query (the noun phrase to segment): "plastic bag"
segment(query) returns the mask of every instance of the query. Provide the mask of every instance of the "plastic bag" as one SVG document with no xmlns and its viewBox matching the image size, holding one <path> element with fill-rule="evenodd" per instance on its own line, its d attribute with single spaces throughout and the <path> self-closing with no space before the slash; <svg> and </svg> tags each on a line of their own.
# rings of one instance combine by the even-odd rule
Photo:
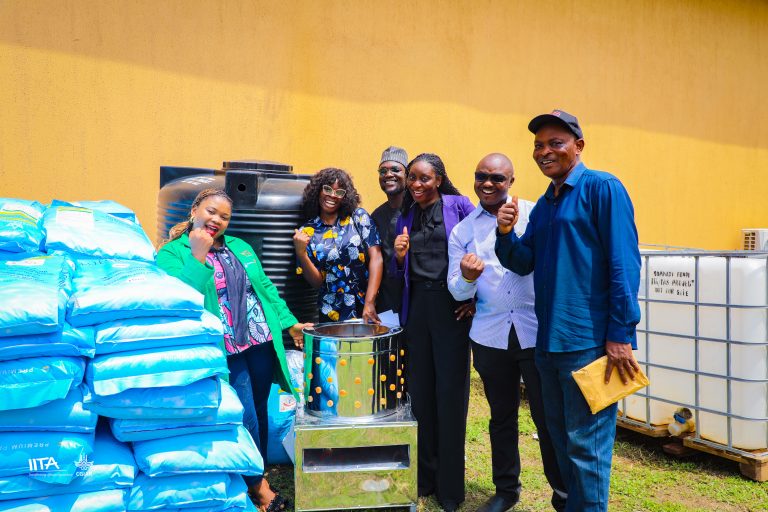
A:
<svg viewBox="0 0 768 512">
<path fill-rule="evenodd" d="M 101 354 L 146 349 L 207 344 L 214 344 L 218 346 L 222 342 L 223 332 L 221 319 L 206 310 L 199 318 L 161 318 L 153 317 L 119 320 L 109 322 L 96 326 L 96 335 L 95 339 L 96 353 Z"/>
<path fill-rule="evenodd" d="M 0 251 L 15 253 L 39 251 L 43 237 L 42 231 L 38 225 L 45 209 L 43 205 L 35 201 L 7 198 L 0 198 Z"/>
<path fill-rule="evenodd" d="M 131 450 L 128 445 L 116 441 L 107 428 L 100 428 L 94 441 L 92 454 L 82 457 L 77 463 L 77 467 L 74 478 L 67 484 L 44 483 L 24 475 L 5 477 L 0 477 L 0 500 L 26 498 L 52 495 L 90 492 L 118 488 L 127 488 L 133 485 L 137 471 Z"/>
<path fill-rule="evenodd" d="M 0 502 L 0 512 L 125 512 L 125 503 L 126 491 L 121 489 L 108 490 L 78 494 L 65 494 L 49 496 L 42 498 L 33 498 Z"/>
<path fill-rule="evenodd" d="M 0 410 L 25 409 L 36 407 L 54 400 L 65 398 L 71 389 L 82 383 L 85 366 L 85 362 L 82 358 L 64 357 L 34 357 L 0 362 L 0 388 L 2 392 L 2 400 L 0 400 Z"/>
<path fill-rule="evenodd" d="M 199 318 L 204 311 L 202 294 L 180 280 L 171 276 L 152 263 L 123 260 L 93 260 L 81 259 L 76 261 L 76 271 L 73 284 L 73 293 L 68 305 L 68 321 L 75 326 L 93 325 L 120 319 L 155 316 L 168 317 L 188 317 Z"/>
<path fill-rule="evenodd" d="M 205 378 L 229 373 L 225 356 L 220 347 L 212 345 L 200 345 L 187 347 L 173 347 L 166 349 L 152 349 L 101 355 L 96 356 L 87 366 L 85 379 L 92 392 L 101 396 L 111 395 L 135 388 L 156 388 L 174 386 L 184 386 Z"/>
<path fill-rule="evenodd" d="M 253 475 L 263 475 L 263 460 L 252 439 L 245 427 L 240 426 L 233 430 L 199 433 L 154 440 L 137 442 L 133 444 L 136 462 L 141 471 L 151 477 L 179 474 L 223 472 Z"/>
<path fill-rule="evenodd" d="M 83 385 L 71 389 L 64 399 L 50 401 L 43 405 L 29 409 L 19 409 L 0 411 L 0 431 L 13 431 L 17 432 L 30 431 L 50 431 L 88 433 L 95 432 L 98 419 L 97 414 L 83 408 Z"/>
<path fill-rule="evenodd" d="M 44 245 L 46 252 L 60 250 L 86 257 L 137 260 L 153 262 L 155 257 L 155 250 L 150 240 L 140 226 L 97 210 L 68 206 L 51 206 L 44 212 L 41 223 L 45 236 Z"/>
<path fill-rule="evenodd" d="M 24 254 L 0 261 L 0 288 L 4 296 L 0 303 L 0 337 L 15 336 L 53 332 L 61 329 L 64 322 L 64 315 L 71 285 L 71 268 L 65 258 L 57 256 L 38 256 L 28 257 Z"/>
<path fill-rule="evenodd" d="M 289 464 L 291 461 L 282 443 L 283 438 L 287 435 L 290 430 L 295 417 L 297 403 L 292 393 L 282 390 L 278 384 L 272 384 L 268 401 L 268 438 L 267 451 L 265 459 L 267 464 Z"/>
<path fill-rule="evenodd" d="M 27 357 L 46 356 L 77 356 L 93 357 L 95 353 L 95 338 L 93 329 L 89 327 L 75 328 L 65 323 L 63 329 L 55 332 L 18 336 L 0 337 L 0 361 Z"/>
<path fill-rule="evenodd" d="M 126 206 L 111 200 L 81 201 L 74 201 L 68 202 L 60 200 L 53 200 L 50 205 L 51 207 L 62 206 L 71 206 L 96 210 L 106 213 L 118 218 L 129 221 L 136 224 L 140 224 L 134 212 Z"/>
<path fill-rule="evenodd" d="M 32 479 L 47 483 L 68 484 L 75 476 L 78 466 L 93 452 L 94 434 L 86 434 L 62 432 L 0 432 L 0 452 L 3 456 L 0 460 L 0 477 L 25 475 Z"/>
<path fill-rule="evenodd" d="M 84 392 L 83 400 L 85 408 L 105 417 L 129 419 L 139 418 L 144 419 L 180 418 L 199 417 L 210 415 L 212 411 L 218 408 L 221 400 L 220 381 L 216 378 L 207 378 L 185 386 L 174 386 L 161 388 L 141 389 L 132 389 L 110 396 L 96 396 L 87 387 Z"/>
<path fill-rule="evenodd" d="M 131 490 L 127 507 L 128 511 L 140 511 L 178 509 L 186 510 L 203 508 L 210 511 L 216 511 L 238 505 L 243 496 L 247 500 L 247 488 L 240 475 L 223 473 L 209 473 L 205 474 L 176 475 L 172 476 L 150 478 L 143 474 L 138 475 L 134 486 Z M 244 500 L 240 508 L 246 507 Z"/>
<path fill-rule="evenodd" d="M 242 424 L 243 416 L 243 407 L 235 391 L 229 384 L 221 382 L 221 405 L 209 415 L 191 418 L 171 419 L 112 419 L 111 424 L 112 430 L 116 438 L 125 442 L 131 442 L 157 439 L 208 431 L 233 429 Z"/>
</svg>

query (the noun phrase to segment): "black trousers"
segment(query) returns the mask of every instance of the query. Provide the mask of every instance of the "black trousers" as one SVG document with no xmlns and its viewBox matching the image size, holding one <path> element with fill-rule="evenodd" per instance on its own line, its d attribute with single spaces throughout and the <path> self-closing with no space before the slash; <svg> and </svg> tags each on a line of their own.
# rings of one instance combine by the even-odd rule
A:
<svg viewBox="0 0 768 512">
<path fill-rule="evenodd" d="M 414 414 L 418 422 L 418 484 L 420 495 L 435 493 L 440 503 L 453 502 L 458 504 L 464 501 L 464 477 L 465 471 L 464 450 L 469 393 L 469 324 L 468 320 L 456 321 L 454 311 L 458 305 L 443 282 L 414 283 L 405 335 L 408 361 L 407 380 Z"/>
<path fill-rule="evenodd" d="M 508 336 L 508 346 L 506 350 L 487 347 L 472 341 L 473 363 L 483 382 L 485 392 L 491 411 L 491 417 L 489 424 L 492 458 L 492 475 L 497 494 L 510 498 L 518 498 L 521 490 L 520 477 L 521 466 L 518 443 L 518 410 L 520 402 L 520 377 L 525 382 L 532 418 L 537 429 L 545 476 L 553 490 L 565 491 L 565 487 L 561 478 L 553 445 L 545 421 L 540 379 L 534 360 L 534 348 L 522 349 L 513 325 Z"/>
</svg>

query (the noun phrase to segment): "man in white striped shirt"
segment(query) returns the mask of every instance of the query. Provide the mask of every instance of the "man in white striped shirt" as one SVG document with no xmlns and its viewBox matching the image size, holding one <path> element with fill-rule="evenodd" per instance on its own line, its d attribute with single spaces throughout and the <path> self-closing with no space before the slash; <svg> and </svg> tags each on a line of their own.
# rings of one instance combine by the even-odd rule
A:
<svg viewBox="0 0 768 512">
<path fill-rule="evenodd" d="M 546 429 L 539 377 L 534 361 L 537 327 L 534 305 L 533 275 L 520 276 L 503 267 L 495 254 L 496 230 L 496 214 L 501 205 L 509 201 L 508 191 L 514 181 L 513 165 L 505 155 L 496 153 L 484 157 L 476 167 L 474 189 L 480 201 L 478 207 L 455 227 L 449 238 L 448 288 L 456 300 L 461 301 L 477 297 L 476 313 L 470 331 L 474 366 L 482 380 L 491 411 L 489 426 L 492 455 L 492 471 L 496 493 L 477 512 L 501 512 L 511 509 L 519 500 L 521 485 L 519 477 L 521 468 L 518 444 L 518 409 L 520 401 L 520 377 L 524 380 L 533 420 L 537 428 L 545 475 L 553 489 L 552 504 L 555 510 L 564 510 L 566 494 L 549 434 Z M 528 222 L 528 216 L 535 203 L 520 200 L 519 205 L 520 217 L 515 229 L 521 237 Z"/>
</svg>

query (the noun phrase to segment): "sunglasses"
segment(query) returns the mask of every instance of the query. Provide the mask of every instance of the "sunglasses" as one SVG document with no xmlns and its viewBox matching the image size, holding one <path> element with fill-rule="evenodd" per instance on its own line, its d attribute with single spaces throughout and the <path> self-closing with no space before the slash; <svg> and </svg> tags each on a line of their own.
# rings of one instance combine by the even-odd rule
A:
<svg viewBox="0 0 768 512">
<path fill-rule="evenodd" d="M 397 174 L 402 172 L 402 170 L 398 167 L 393 167 L 380 167 L 378 170 L 379 175 L 383 176 L 384 175 L 388 174 L 390 172 L 394 174 Z"/>
<path fill-rule="evenodd" d="M 503 175 L 499 174 L 492 174 L 481 172 L 475 172 L 474 177 L 475 175 L 475 181 L 483 183 L 490 179 L 492 183 L 497 184 L 501 184 L 507 181 L 507 177 Z"/>
<path fill-rule="evenodd" d="M 343 198 L 346 194 L 346 189 L 334 189 L 329 185 L 323 185 L 322 190 L 325 194 L 339 198 Z"/>
</svg>

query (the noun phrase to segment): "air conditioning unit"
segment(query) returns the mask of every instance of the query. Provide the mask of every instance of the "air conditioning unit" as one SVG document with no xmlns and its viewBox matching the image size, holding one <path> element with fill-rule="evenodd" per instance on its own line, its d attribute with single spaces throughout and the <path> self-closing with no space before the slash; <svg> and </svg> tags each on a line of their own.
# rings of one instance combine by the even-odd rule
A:
<svg viewBox="0 0 768 512">
<path fill-rule="evenodd" d="M 743 241 L 743 250 L 768 251 L 768 228 L 758 228 L 756 229 L 742 229 Z"/>
</svg>

